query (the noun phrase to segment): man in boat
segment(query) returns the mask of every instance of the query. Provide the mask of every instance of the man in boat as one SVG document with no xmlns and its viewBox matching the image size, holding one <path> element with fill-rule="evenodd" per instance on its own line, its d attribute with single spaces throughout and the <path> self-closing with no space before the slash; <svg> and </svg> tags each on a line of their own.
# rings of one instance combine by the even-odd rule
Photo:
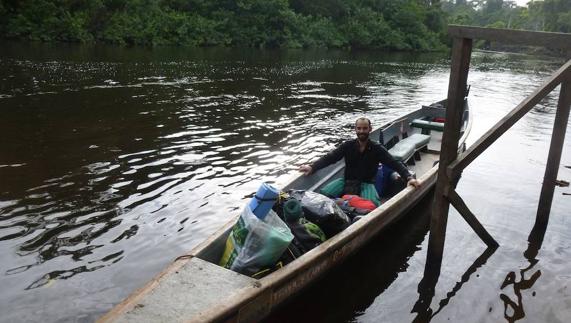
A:
<svg viewBox="0 0 571 323">
<path fill-rule="evenodd" d="M 343 157 L 345 160 L 345 169 L 344 178 L 335 180 L 325 186 L 321 191 L 330 196 L 339 196 L 344 193 L 356 190 L 348 187 L 358 185 L 357 191 L 360 191 L 360 196 L 371 201 L 377 205 L 380 205 L 380 199 L 374 185 L 379 163 L 386 165 L 394 170 L 410 185 L 416 188 L 420 186 L 419 181 L 415 179 L 404 165 L 394 159 L 384 146 L 370 139 L 369 135 L 372 130 L 371 122 L 368 118 L 362 117 L 356 120 L 355 124 L 356 140 L 348 140 L 326 155 L 322 157 L 310 165 L 303 165 L 298 169 L 307 176 L 314 172 L 338 161 Z"/>
</svg>

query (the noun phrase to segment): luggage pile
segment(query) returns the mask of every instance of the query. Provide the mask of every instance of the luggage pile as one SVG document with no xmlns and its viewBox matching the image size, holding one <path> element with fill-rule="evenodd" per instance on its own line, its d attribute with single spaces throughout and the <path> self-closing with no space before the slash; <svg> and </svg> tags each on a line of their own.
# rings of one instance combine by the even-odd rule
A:
<svg viewBox="0 0 571 323">
<path fill-rule="evenodd" d="M 291 190 L 287 192 L 282 192 L 265 182 L 244 209 L 238 221 L 234 226 L 226 242 L 225 248 L 219 264 L 224 267 L 248 276 L 259 278 L 271 272 L 280 268 L 316 247 L 328 239 L 347 228 L 350 224 L 375 208 L 373 203 L 358 196 L 347 195 L 337 199 L 332 199 L 324 195 L 311 191 Z"/>
</svg>

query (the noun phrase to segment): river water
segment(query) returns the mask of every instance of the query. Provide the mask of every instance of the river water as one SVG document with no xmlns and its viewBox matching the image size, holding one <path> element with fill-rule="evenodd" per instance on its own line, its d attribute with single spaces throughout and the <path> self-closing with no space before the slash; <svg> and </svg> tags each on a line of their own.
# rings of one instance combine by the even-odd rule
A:
<svg viewBox="0 0 571 323">
<path fill-rule="evenodd" d="M 4 43 L 0 51 L 0 321 L 93 321 L 168 265 L 175 258 L 198 244 L 239 210 L 262 181 L 280 182 L 294 175 L 296 166 L 314 159 L 352 135 L 352 123 L 358 116 L 367 115 L 375 126 L 446 96 L 450 61 L 442 54 L 409 55 L 376 52 L 274 51 L 166 48 L 156 50 Z M 450 213 L 443 267 L 434 296 L 423 309 L 416 301 L 427 297 L 424 289 L 418 287 L 423 275 L 426 254 L 429 201 L 424 201 L 413 211 L 420 214 L 394 226 L 350 260 L 272 316 L 269 321 L 290 321 L 306 318 L 318 321 L 402 322 L 415 320 L 489 322 L 508 320 L 566 322 L 571 315 L 570 265 L 571 253 L 571 197 L 569 188 L 556 188 L 549 226 L 538 255 L 524 257 L 537 206 L 559 90 L 555 91 L 463 172 L 457 191 L 501 246 L 491 255 L 453 208 Z M 561 59 L 497 53 L 474 53 L 469 79 L 474 123 L 469 143 L 473 142 L 565 62 Z M 571 136 L 567 136 L 558 178 L 571 181 Z"/>
</svg>

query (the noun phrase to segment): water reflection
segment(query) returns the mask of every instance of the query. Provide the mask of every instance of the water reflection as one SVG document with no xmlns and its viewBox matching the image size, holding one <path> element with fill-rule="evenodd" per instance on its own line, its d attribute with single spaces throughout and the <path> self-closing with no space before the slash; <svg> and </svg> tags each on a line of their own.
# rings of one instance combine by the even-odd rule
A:
<svg viewBox="0 0 571 323">
<path fill-rule="evenodd" d="M 420 246 L 428 231 L 430 216 L 430 205 L 432 198 L 428 196 L 420 201 L 418 205 L 412 209 L 407 217 L 383 231 L 367 245 L 338 267 L 331 270 L 323 279 L 316 282 L 301 294 L 297 296 L 283 308 L 279 309 L 263 321 L 268 322 L 291 322 L 299 319 L 301 314 L 304 321 L 313 322 L 330 322 L 381 321 L 398 322 L 398 317 L 393 317 L 391 311 L 383 308 L 380 313 L 367 316 L 365 312 L 374 302 L 375 298 L 385 292 L 398 277 L 404 275 L 409 269 L 409 260 L 421 250 Z"/>
<path fill-rule="evenodd" d="M 547 227 L 547 222 L 536 222 L 528 238 L 528 247 L 523 254 L 529 265 L 519 270 L 519 278 L 515 271 L 510 271 L 506 276 L 500 287 L 501 292 L 499 297 L 503 304 L 503 315 L 507 322 L 514 322 L 525 318 L 524 299 L 521 292 L 530 289 L 534 286 L 542 274 L 540 269 L 533 270 L 540 260 L 536 258 L 541 248 Z M 492 247 L 486 249 L 461 276 L 461 280 L 455 284 L 451 291 L 447 292 L 445 298 L 439 301 L 437 310 L 433 310 L 431 306 L 435 291 L 436 285 L 440 276 L 441 268 L 434 268 L 433 263 L 426 262 L 424 275 L 418 286 L 419 297 L 413 307 L 411 313 L 417 313 L 412 322 L 429 322 L 450 303 L 451 299 L 459 292 L 463 285 L 469 281 L 471 276 L 481 267 L 485 264 L 498 248 Z M 515 298 L 510 297 L 507 286 L 510 286 Z M 531 296 L 536 296 L 534 291 Z"/>
<path fill-rule="evenodd" d="M 446 293 L 446 298 L 439 301 L 437 310 L 432 310 L 431 306 L 432 300 L 435 295 L 435 289 L 440 273 L 440 268 L 433 268 L 430 263 L 427 262 L 425 269 L 424 275 L 418 286 L 419 297 L 412 309 L 410 313 L 417 313 L 416 317 L 413 320 L 413 322 L 430 322 L 445 306 L 449 304 L 451 300 L 460 290 L 464 284 L 468 282 L 470 278 L 479 268 L 483 266 L 494 253 L 498 247 L 488 247 L 468 268 L 461 276 L 460 281 L 456 282 L 452 290 Z"/>
<path fill-rule="evenodd" d="M 192 50 L 159 49 L 155 51 L 104 47 L 43 46 L 20 44 L 0 48 L 0 266 L 0 283 L 4 287 L 0 299 L 0 313 L 11 313 L 0 320 L 10 321 L 26 312 L 31 320 L 65 320 L 79 316 L 94 318 L 146 281 L 173 259 L 201 241 L 234 214 L 262 180 L 278 181 L 287 177 L 298 165 L 312 160 L 352 134 L 352 123 L 357 116 L 367 114 L 376 126 L 419 106 L 443 98 L 448 73 L 447 60 L 441 55 L 410 56 L 405 54 L 289 51 Z M 90 304 L 87 308 L 78 306 L 59 311 L 60 304 L 80 298 Z M 509 92 L 508 82 L 499 82 L 497 91 Z M 380 280 L 384 289 L 393 281 L 385 277 Z M 494 76 L 510 75 L 510 66 Z M 45 305 L 41 311 L 33 306 L 40 302 Z M 363 302 L 369 302 L 376 289 Z M 367 306 L 356 305 L 362 312 Z M 407 252 L 418 249 L 415 244 Z"/>
<path fill-rule="evenodd" d="M 93 54 L 67 46 L 63 49 L 18 44 L 1 48 L 0 65 L 0 137 L 3 153 L 0 157 L 0 233 L 2 266 L 0 270 L 10 282 L 5 288 L 6 306 L 18 304 L 16 300 L 23 292 L 51 287 L 62 280 L 80 283 L 79 276 L 94 280 L 100 279 L 99 271 L 112 267 L 119 271 L 158 253 L 171 258 L 198 242 L 228 218 L 262 179 L 276 180 L 292 171 L 295 166 L 322 154 L 351 133 L 352 114 L 370 111 L 372 99 L 377 96 L 371 89 L 381 89 L 372 75 L 397 73 L 404 79 L 421 79 L 432 66 L 433 58 L 420 58 L 417 64 L 403 64 L 397 56 L 384 61 L 367 54 L 336 53 L 314 56 L 305 52 L 274 55 L 265 51 L 261 58 L 242 53 L 234 57 L 214 51 L 214 55 L 199 53 L 192 57 L 138 50 L 124 52 L 101 48 Z M 165 262 L 133 276 L 130 285 L 142 283 Z M 112 294 L 116 300 L 125 295 Z M 121 261 L 130 257 L 129 264 Z"/>
<path fill-rule="evenodd" d="M 541 275 L 541 270 L 532 270 L 540 260 L 536 258 L 543 242 L 547 227 L 547 222 L 540 222 L 536 222 L 528 238 L 528 248 L 524 251 L 523 255 L 530 264 L 524 268 L 519 270 L 519 279 L 514 271 L 510 271 L 501 285 L 501 289 L 511 286 L 515 295 L 515 300 L 503 293 L 500 294 L 500 298 L 504 304 L 504 318 L 509 322 L 513 322 L 525 318 L 525 312 L 523 304 L 523 300 L 522 291 L 531 289 L 537 281 Z M 526 272 L 534 272 L 526 279 Z M 535 292 L 531 295 L 535 297 Z"/>
<path fill-rule="evenodd" d="M 503 293 L 500 294 L 500 298 L 504 303 L 504 318 L 509 322 L 514 322 L 525 317 L 525 312 L 523 307 L 522 294 L 521 295 L 522 290 L 530 289 L 541 275 L 541 271 L 539 269 L 533 273 L 530 278 L 526 279 L 524 275 L 526 271 L 532 268 L 536 264 L 532 263 L 529 267 L 520 270 L 521 277 L 519 281 L 516 281 L 516 276 L 515 272 L 511 272 L 507 275 L 505 280 L 501 286 L 503 290 L 506 286 L 513 285 L 513 291 L 517 298 L 514 302 L 510 297 Z"/>
</svg>

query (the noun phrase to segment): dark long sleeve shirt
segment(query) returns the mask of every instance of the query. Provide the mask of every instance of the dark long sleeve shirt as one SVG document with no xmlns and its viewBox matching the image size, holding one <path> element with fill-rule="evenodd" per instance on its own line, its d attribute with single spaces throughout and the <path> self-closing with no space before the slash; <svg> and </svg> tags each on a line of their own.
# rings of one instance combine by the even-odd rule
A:
<svg viewBox="0 0 571 323">
<path fill-rule="evenodd" d="M 408 179 L 411 175 L 407 168 L 400 162 L 396 161 L 390 154 L 384 146 L 374 141 L 368 140 L 365 150 L 362 152 L 359 151 L 359 143 L 356 138 L 355 140 L 346 141 L 335 149 L 312 164 L 312 171 L 314 172 L 338 161 L 343 157 L 345 160 L 345 179 L 350 180 L 358 180 L 369 183 L 374 183 L 379 163 L 386 165 L 399 173 L 404 180 Z"/>
</svg>

